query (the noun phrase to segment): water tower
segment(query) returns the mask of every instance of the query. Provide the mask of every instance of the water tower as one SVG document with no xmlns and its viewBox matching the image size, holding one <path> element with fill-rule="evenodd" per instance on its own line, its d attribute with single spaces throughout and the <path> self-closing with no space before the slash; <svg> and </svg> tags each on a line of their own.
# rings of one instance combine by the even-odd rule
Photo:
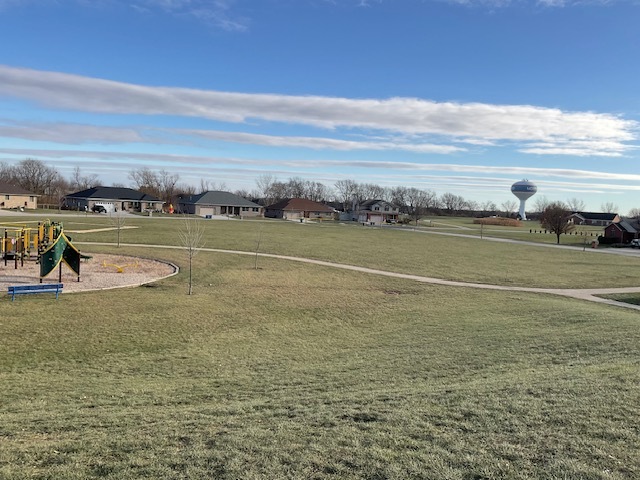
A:
<svg viewBox="0 0 640 480">
<path fill-rule="evenodd" d="M 522 220 L 526 220 L 525 208 L 525 204 L 526 200 L 533 196 L 537 192 L 537 188 L 535 184 L 525 179 L 514 183 L 511 187 L 511 191 L 520 201 L 519 215 Z"/>
</svg>

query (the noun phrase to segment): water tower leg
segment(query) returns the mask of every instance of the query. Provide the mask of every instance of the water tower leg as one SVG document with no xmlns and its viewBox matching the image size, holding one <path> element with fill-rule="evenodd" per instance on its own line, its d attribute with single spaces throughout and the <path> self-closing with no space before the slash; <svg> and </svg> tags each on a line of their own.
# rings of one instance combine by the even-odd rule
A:
<svg viewBox="0 0 640 480">
<path fill-rule="evenodd" d="M 522 220 L 526 220 L 525 207 L 525 199 L 521 200 L 520 201 L 519 215 L 521 219 Z"/>
</svg>

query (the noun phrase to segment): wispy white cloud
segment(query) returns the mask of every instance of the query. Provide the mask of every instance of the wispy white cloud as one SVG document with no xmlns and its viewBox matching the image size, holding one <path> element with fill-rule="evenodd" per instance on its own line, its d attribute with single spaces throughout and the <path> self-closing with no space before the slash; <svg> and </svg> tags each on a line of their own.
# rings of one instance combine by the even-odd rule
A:
<svg viewBox="0 0 640 480">
<path fill-rule="evenodd" d="M 166 87 L 151 87 L 67 74 L 0 66 L 0 94 L 28 100 L 47 107 L 97 113 L 159 115 L 196 117 L 240 124 L 252 119 L 310 126 L 332 130 L 342 128 L 389 132 L 405 135 L 430 135 L 486 144 L 498 141 L 521 142 L 526 153 L 553 153 L 554 148 L 573 149 L 580 155 L 620 155 L 631 147 L 628 143 L 635 140 L 639 124 L 612 114 L 589 112 L 567 112 L 559 109 L 525 105 L 497 105 L 477 103 L 436 102 L 417 98 L 361 99 L 312 96 L 295 96 L 271 94 L 253 94 Z M 529 145 L 540 142 L 550 145 L 545 147 Z"/>
<path fill-rule="evenodd" d="M 268 159 L 148 153 L 117 151 L 78 150 L 25 149 L 18 148 L 0 148 L 0 154 L 25 157 L 30 156 L 47 159 L 94 159 L 128 161 L 133 160 L 153 163 L 161 168 L 168 166 L 180 167 L 184 170 L 191 165 L 206 165 L 211 166 L 226 165 L 265 166 L 289 170 L 294 169 L 307 171 L 325 169 L 337 172 L 342 170 L 351 172 L 354 167 L 365 173 L 357 175 L 367 175 L 370 171 L 393 172 L 409 172 L 413 175 L 423 175 L 427 172 L 448 172 L 459 174 L 497 175 L 502 179 L 525 178 L 534 178 L 547 182 L 554 178 L 563 178 L 563 182 L 588 181 L 631 182 L 640 185 L 640 174 L 560 168 L 544 168 L 515 166 L 471 165 L 440 163 L 399 162 L 360 160 L 274 160 Z M 623 183 L 611 187 L 620 188 Z M 386 177 L 391 173 L 385 173 Z"/>
<path fill-rule="evenodd" d="M 357 151 L 405 151 L 435 154 L 447 154 L 466 151 L 465 148 L 455 146 L 425 143 L 408 143 L 395 140 L 376 141 L 360 140 L 356 141 L 319 137 L 281 136 L 214 130 L 135 127 L 117 127 L 55 122 L 42 123 L 38 122 L 14 122 L 0 119 L 0 138 L 16 138 L 35 141 L 60 143 L 70 145 L 93 144 L 145 143 L 154 144 L 194 144 L 196 138 L 219 141 L 282 148 L 302 148 L 318 150 Z"/>
<path fill-rule="evenodd" d="M 160 13 L 177 17 L 190 18 L 221 30 L 242 32 L 247 30 L 250 24 L 250 19 L 240 13 L 238 8 L 234 8 L 235 0 L 68 0 L 64 2 L 56 0 L 0 0 L 0 10 L 17 7 L 36 6 L 41 5 L 54 6 L 66 3 L 73 3 L 84 8 L 107 8 L 115 6 L 123 6 L 133 9 L 139 14 Z"/>
<path fill-rule="evenodd" d="M 116 128 L 82 124 L 60 123 L 40 123 L 34 122 L 12 123 L 0 120 L 0 137 L 17 138 L 34 141 L 52 142 L 72 145 L 89 143 L 102 144 L 137 143 L 146 141 L 138 131 L 132 128 Z"/>
<path fill-rule="evenodd" d="M 422 153 L 447 154 L 464 151 L 467 149 L 451 145 L 416 143 L 406 143 L 390 141 L 358 141 L 335 139 L 323 137 L 307 137 L 279 136 L 210 130 L 183 130 L 172 130 L 171 132 L 223 141 L 274 147 L 295 147 L 322 150 L 355 151 L 361 150 L 380 151 L 385 150 L 408 151 Z"/>
<path fill-rule="evenodd" d="M 160 10 L 172 15 L 186 16 L 194 18 L 205 23 L 224 30 L 231 31 L 243 31 L 247 30 L 249 23 L 249 19 L 242 16 L 232 9 L 235 2 L 234 0 L 132 0 L 129 4 L 135 8 L 146 10 Z"/>
</svg>

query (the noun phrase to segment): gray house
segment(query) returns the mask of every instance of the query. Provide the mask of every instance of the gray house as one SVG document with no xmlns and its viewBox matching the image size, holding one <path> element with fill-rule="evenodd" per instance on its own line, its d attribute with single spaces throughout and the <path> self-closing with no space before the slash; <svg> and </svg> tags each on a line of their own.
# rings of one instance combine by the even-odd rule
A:
<svg viewBox="0 0 640 480">
<path fill-rule="evenodd" d="M 118 187 L 108 187 L 98 186 L 65 196 L 64 203 L 67 208 L 75 210 L 87 210 L 91 211 L 95 205 L 101 205 L 105 207 L 106 211 L 130 211 L 134 212 L 155 211 L 161 211 L 164 202 L 153 196 L 130 188 Z"/>
<path fill-rule="evenodd" d="M 245 217 L 258 217 L 263 215 L 263 207 L 242 197 L 229 192 L 219 191 L 209 191 L 196 195 L 179 195 L 177 201 L 177 211 L 180 213 L 193 214 L 205 217 L 217 215 L 229 215 Z"/>
<path fill-rule="evenodd" d="M 358 205 L 356 212 L 358 220 L 358 222 L 371 224 L 394 223 L 398 220 L 399 211 L 398 207 L 390 203 L 380 199 L 374 199 L 372 200 L 368 200 Z"/>
</svg>

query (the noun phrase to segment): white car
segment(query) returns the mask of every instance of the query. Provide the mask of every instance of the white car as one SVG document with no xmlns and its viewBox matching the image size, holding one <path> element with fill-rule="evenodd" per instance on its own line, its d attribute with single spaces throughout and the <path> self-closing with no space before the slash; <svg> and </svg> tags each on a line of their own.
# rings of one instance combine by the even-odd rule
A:
<svg viewBox="0 0 640 480">
<path fill-rule="evenodd" d="M 633 239 L 630 243 L 631 248 L 640 248 L 640 239 Z"/>
</svg>

